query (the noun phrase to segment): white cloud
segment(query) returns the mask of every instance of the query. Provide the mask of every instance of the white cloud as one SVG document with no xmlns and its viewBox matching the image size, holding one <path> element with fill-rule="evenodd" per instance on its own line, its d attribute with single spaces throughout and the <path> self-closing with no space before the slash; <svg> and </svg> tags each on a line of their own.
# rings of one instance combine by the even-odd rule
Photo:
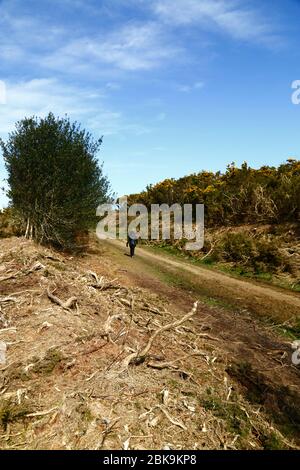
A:
<svg viewBox="0 0 300 470">
<path fill-rule="evenodd" d="M 18 120 L 31 115 L 44 116 L 50 111 L 63 115 L 67 114 L 79 116 L 90 110 L 91 102 L 87 92 L 80 91 L 71 86 L 64 85 L 54 78 L 46 79 L 34 79 L 29 81 L 14 83 L 6 82 L 6 104 L 0 107 L 0 133 L 3 134 L 10 132 L 14 127 L 14 123 Z"/>
<path fill-rule="evenodd" d="M 265 18 L 253 9 L 246 8 L 241 1 L 230 0 L 158 0 L 153 5 L 153 9 L 161 20 L 174 25 L 200 25 L 205 28 L 209 28 L 218 29 L 236 39 L 270 43 L 275 40 L 271 26 Z"/>
<path fill-rule="evenodd" d="M 25 15 L 20 12 L 17 4 L 13 1 L 10 5 L 7 1 L 0 4 L 0 43 L 1 41 L 0 56 L 1 60 L 9 64 L 16 62 L 22 63 L 23 68 L 27 63 L 37 62 L 35 59 L 51 49 L 55 48 L 68 38 L 68 31 L 63 27 L 59 26 L 45 18 L 39 18 L 38 15 Z"/>
<path fill-rule="evenodd" d="M 179 35 L 174 27 L 181 26 L 189 28 L 193 25 L 202 30 L 221 31 L 236 39 L 268 43 L 274 43 L 275 39 L 271 27 L 263 16 L 252 9 L 246 8 L 242 0 L 154 0 L 150 2 L 143 0 L 119 0 L 112 5 L 110 0 L 105 2 L 100 6 L 92 2 L 87 3 L 85 9 L 83 0 L 76 1 L 76 12 L 82 11 L 82 23 L 69 23 L 43 15 L 43 8 L 37 15 L 28 15 L 17 0 L 0 2 L 0 57 L 4 65 L 19 66 L 30 73 L 30 67 L 34 67 L 35 71 L 43 75 L 51 70 L 66 75 L 77 74 L 87 80 L 93 77 L 101 77 L 113 83 L 124 77 L 126 72 L 147 71 L 186 60 L 190 50 L 204 45 L 204 40 L 190 48 L 186 45 L 183 37 Z M 128 22 L 128 18 L 122 17 L 121 10 L 128 3 L 144 16 L 144 20 Z M 91 29 L 89 23 L 90 15 L 99 18 L 99 28 L 94 23 Z M 72 0 L 62 0 L 59 7 L 72 7 Z"/>
<path fill-rule="evenodd" d="M 47 78 L 45 79 L 36 79 L 16 83 L 6 82 L 6 104 L 0 104 L 0 137 L 6 139 L 9 132 L 13 131 L 15 127 L 15 123 L 25 117 L 35 116 L 42 117 L 46 115 L 51 111 L 56 115 L 63 116 L 67 114 L 72 120 L 77 120 L 97 137 L 102 135 L 107 136 L 117 135 L 121 139 L 128 135 L 139 136 L 151 132 L 152 129 L 138 122 L 133 121 L 125 116 L 119 111 L 108 109 L 105 103 L 105 94 L 101 90 L 89 89 L 85 89 L 64 83 L 54 78 Z M 5 176 L 4 163 L 0 155 L 0 186 L 2 186 L 2 181 Z M 7 200 L 0 191 L 0 208 L 7 205 Z"/>
<path fill-rule="evenodd" d="M 66 114 L 72 119 L 77 119 L 90 129 L 98 134 L 103 134 L 107 135 L 127 133 L 138 135 L 151 131 L 146 127 L 124 118 L 120 111 L 112 110 L 107 107 L 105 99 L 106 96 L 104 90 L 86 89 L 60 82 L 57 78 L 47 78 L 45 79 L 34 79 L 29 81 L 14 83 L 6 82 L 6 104 L 0 106 L 0 135 L 4 135 L 13 130 L 15 122 L 27 116 L 37 115 L 38 116 L 44 116 L 51 111 L 55 114 L 62 116 Z"/>
<path fill-rule="evenodd" d="M 105 64 L 125 71 L 148 70 L 152 69 L 161 65 L 178 55 L 180 51 L 177 47 L 169 45 L 165 39 L 163 29 L 158 23 L 145 23 L 143 24 L 128 24 L 119 30 L 112 32 L 107 35 L 101 35 L 94 37 L 89 36 L 75 40 L 42 59 L 42 65 L 54 69 L 66 69 L 83 70 L 91 63 L 96 65 Z"/>
</svg>

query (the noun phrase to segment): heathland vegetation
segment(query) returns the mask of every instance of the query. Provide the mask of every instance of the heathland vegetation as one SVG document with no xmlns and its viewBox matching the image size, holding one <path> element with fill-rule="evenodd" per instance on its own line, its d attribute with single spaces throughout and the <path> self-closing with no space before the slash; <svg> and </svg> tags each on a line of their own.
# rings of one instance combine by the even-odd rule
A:
<svg viewBox="0 0 300 470">
<path fill-rule="evenodd" d="M 142 203 L 149 207 L 153 204 L 205 204 L 205 225 L 206 233 L 204 250 L 200 252 L 185 252 L 185 254 L 209 264 L 217 263 L 226 268 L 232 268 L 242 274 L 250 274 L 268 279 L 278 274 L 294 287 L 299 287 L 300 247 L 299 241 L 300 203 L 300 161 L 290 158 L 287 162 L 277 167 L 264 166 L 258 169 L 253 169 L 246 163 L 238 167 L 232 162 L 224 173 L 203 171 L 177 179 L 167 179 L 157 184 L 147 186 L 146 190 L 138 194 L 134 194 L 129 197 L 129 203 Z M 170 250 L 176 249 L 184 252 L 185 240 L 170 240 L 158 244 Z"/>
</svg>

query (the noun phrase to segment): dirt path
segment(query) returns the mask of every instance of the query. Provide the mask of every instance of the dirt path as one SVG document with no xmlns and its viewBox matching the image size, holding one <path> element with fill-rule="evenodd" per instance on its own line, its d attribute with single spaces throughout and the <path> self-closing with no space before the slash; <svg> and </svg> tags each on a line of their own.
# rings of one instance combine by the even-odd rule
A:
<svg viewBox="0 0 300 470">
<path fill-rule="evenodd" d="M 254 362 L 260 369 L 273 371 L 270 360 L 273 358 L 278 369 L 283 364 L 290 378 L 296 376 L 297 387 L 299 386 L 300 370 L 291 364 L 291 339 L 278 335 L 276 327 L 268 324 L 265 320 L 268 311 L 273 319 L 277 317 L 280 321 L 287 318 L 292 319 L 299 313 L 300 299 L 298 295 L 236 279 L 219 273 L 193 266 L 173 259 L 169 256 L 157 255 L 144 248 L 139 248 L 135 257 L 131 259 L 126 252 L 124 243 L 110 242 L 101 243 L 102 254 L 100 264 L 97 256 L 92 255 L 89 261 L 96 270 L 104 269 L 103 274 L 107 274 L 108 267 L 111 274 L 121 280 L 124 284 L 145 288 L 167 298 L 168 302 L 172 302 L 174 309 L 187 312 L 196 298 L 202 303 L 201 314 L 201 322 L 205 316 L 207 329 L 213 331 L 220 341 L 224 341 L 224 351 L 234 355 L 235 359 L 246 361 L 252 358 Z M 104 259 L 108 265 L 103 264 Z"/>
<path fill-rule="evenodd" d="M 179 285 L 188 284 L 203 297 L 211 298 L 220 301 L 226 305 L 241 308 L 264 318 L 268 317 L 280 323 L 290 320 L 293 322 L 300 317 L 300 294 L 287 291 L 279 288 L 275 288 L 249 281 L 235 278 L 217 271 L 192 265 L 187 261 L 174 259 L 174 257 L 166 254 L 158 254 L 146 247 L 138 247 L 135 259 L 124 256 L 118 258 L 118 262 L 137 275 L 138 273 L 136 266 L 140 267 L 140 272 L 143 273 L 146 264 L 146 273 L 151 267 L 155 267 L 157 272 L 169 274 L 177 279 Z M 126 251 L 123 243 L 110 241 L 105 244 L 112 246 L 123 255 Z"/>
<path fill-rule="evenodd" d="M 101 261 L 93 254 L 89 258 L 90 267 L 98 271 L 104 269 L 103 274 L 107 274 L 108 265 L 111 274 L 121 280 L 124 284 L 145 288 L 166 298 L 173 306 L 174 310 L 187 312 L 195 298 L 201 302 L 199 314 L 199 331 L 205 331 L 209 337 L 215 338 L 217 345 L 223 352 L 222 360 L 226 360 L 229 365 L 229 372 L 244 390 L 245 395 L 259 405 L 265 406 L 272 419 L 287 420 L 288 427 L 291 419 L 295 419 L 297 431 L 300 437 L 300 369 L 292 364 L 291 358 L 292 352 L 290 339 L 278 334 L 275 328 L 260 320 L 265 316 L 281 322 L 288 319 L 295 319 L 300 310 L 300 299 L 299 295 L 282 290 L 233 278 L 224 274 L 194 266 L 166 255 L 159 255 L 146 248 L 138 247 L 136 256 L 132 259 L 127 255 L 124 243 L 116 242 L 105 242 L 98 245 L 101 251 Z M 294 427 L 292 433 L 296 433 Z"/>
</svg>

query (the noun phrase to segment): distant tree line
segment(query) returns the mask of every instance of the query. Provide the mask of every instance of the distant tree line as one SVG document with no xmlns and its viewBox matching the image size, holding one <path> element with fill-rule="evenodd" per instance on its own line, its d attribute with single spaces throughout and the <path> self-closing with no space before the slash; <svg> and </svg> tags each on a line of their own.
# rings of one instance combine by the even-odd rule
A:
<svg viewBox="0 0 300 470">
<path fill-rule="evenodd" d="M 203 171 L 177 179 L 167 179 L 157 184 L 147 186 L 146 190 L 140 193 L 129 196 L 129 203 L 144 203 L 148 208 L 152 204 L 159 204 L 166 203 L 170 205 L 174 203 L 187 204 L 204 203 L 205 207 L 206 226 L 238 225 L 248 223 L 269 223 L 300 222 L 300 161 L 290 159 L 278 167 L 264 166 L 258 169 L 250 168 L 246 162 L 242 164 L 240 168 L 233 163 L 229 165 L 224 173 Z"/>
</svg>

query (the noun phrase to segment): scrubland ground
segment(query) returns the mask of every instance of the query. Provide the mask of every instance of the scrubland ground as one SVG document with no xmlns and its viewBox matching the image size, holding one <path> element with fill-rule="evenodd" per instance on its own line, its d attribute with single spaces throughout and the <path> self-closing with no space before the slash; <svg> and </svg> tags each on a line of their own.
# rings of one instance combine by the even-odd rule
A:
<svg viewBox="0 0 300 470">
<path fill-rule="evenodd" d="M 139 248 L 135 259 L 125 256 L 123 246 L 93 241 L 85 254 L 72 256 L 41 247 L 21 238 L 0 239 L 0 341 L 7 346 L 6 363 L 0 366 L 0 449 L 300 449 L 300 370 L 291 363 L 291 339 L 283 334 L 284 324 L 279 329 L 280 317 L 273 323 L 266 323 L 249 304 L 225 302 L 225 293 L 218 297 L 218 292 L 227 282 L 215 279 L 215 296 L 201 288 L 205 282 L 198 272 L 189 272 L 189 278 L 184 278 L 185 264 L 171 267 L 163 257 L 159 260 Z M 298 294 L 289 295 L 276 290 L 277 300 L 266 290 L 264 303 L 272 314 L 272 304 L 280 312 L 281 293 L 284 307 L 284 322 L 295 327 L 299 298 Z M 242 298 L 245 292 L 241 289 L 235 293 Z M 192 281 L 198 276 L 201 281 L 199 286 Z M 259 291 L 257 298 L 263 299 L 263 292 Z M 198 301 L 197 310 L 192 306 Z"/>
<path fill-rule="evenodd" d="M 203 250 L 193 252 L 184 250 L 186 241 L 184 239 L 153 242 L 145 242 L 150 246 L 154 247 L 168 253 L 188 259 L 198 265 L 214 268 L 237 277 L 247 278 L 271 284 L 291 290 L 300 292 L 300 226 L 296 223 L 286 223 L 284 224 L 246 225 L 210 228 L 205 230 L 205 241 Z"/>
</svg>

